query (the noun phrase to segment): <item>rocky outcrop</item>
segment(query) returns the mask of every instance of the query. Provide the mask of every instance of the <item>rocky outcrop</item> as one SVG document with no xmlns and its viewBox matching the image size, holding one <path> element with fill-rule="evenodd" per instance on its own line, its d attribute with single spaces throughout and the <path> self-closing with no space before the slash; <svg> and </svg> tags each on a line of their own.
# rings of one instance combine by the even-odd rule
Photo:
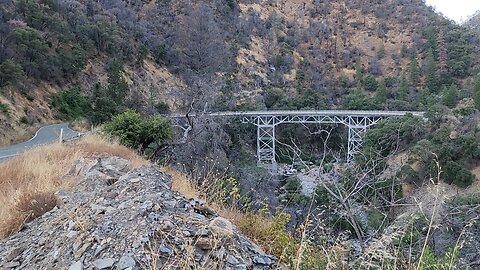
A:
<svg viewBox="0 0 480 270">
<path fill-rule="evenodd" d="M 188 199 L 178 193 L 171 190 L 171 178 L 152 165 L 146 166 L 128 171 L 128 161 L 115 157 L 84 159 L 77 161 L 68 174 L 76 179 L 75 187 L 70 191 L 58 192 L 59 203 L 56 208 L 28 224 L 19 233 L 0 241 L 0 269 L 68 269 L 72 270 L 91 269 L 276 269 L 281 268 L 274 256 L 267 255 L 256 245 L 237 231 L 236 227 L 207 207 L 198 199 Z"/>
</svg>

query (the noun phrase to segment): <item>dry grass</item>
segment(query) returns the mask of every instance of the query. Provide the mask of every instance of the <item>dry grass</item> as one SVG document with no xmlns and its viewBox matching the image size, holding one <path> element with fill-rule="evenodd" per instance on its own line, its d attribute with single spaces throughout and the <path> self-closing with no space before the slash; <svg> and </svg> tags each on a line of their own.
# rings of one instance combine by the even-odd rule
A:
<svg viewBox="0 0 480 270">
<path fill-rule="evenodd" d="M 161 168 L 164 172 L 171 176 L 172 182 L 172 189 L 183 194 L 185 197 L 190 198 L 198 198 L 200 194 L 199 190 L 198 190 L 186 174 L 179 171 L 169 166 L 165 166 Z"/>
<path fill-rule="evenodd" d="M 167 167 L 163 169 L 172 176 L 172 189 L 181 193 L 190 198 L 194 197 L 203 199 L 208 207 L 214 210 L 221 216 L 231 221 L 242 233 L 260 246 L 265 251 L 278 257 L 281 263 L 292 269 L 311 269 L 315 265 L 319 270 L 320 265 L 325 265 L 327 259 L 322 252 L 302 239 L 301 241 L 297 240 L 290 232 L 286 230 L 286 224 L 290 219 L 290 215 L 282 212 L 271 214 L 268 210 L 268 206 L 266 205 L 256 213 L 248 209 L 241 209 L 238 207 L 245 200 L 240 195 L 236 180 L 221 172 L 207 172 L 203 178 L 200 185 L 195 185 L 196 182 L 187 175 L 178 171 L 173 168 Z M 216 267 L 211 268 L 209 264 L 206 269 L 224 269 Z"/>
<path fill-rule="evenodd" d="M 112 141 L 93 135 L 88 135 L 77 142 L 69 144 L 53 144 L 36 148 L 0 164 L 0 238 L 8 236 L 22 228 L 24 224 L 54 208 L 57 204 L 55 192 L 63 188 L 67 188 L 70 182 L 65 180 L 64 176 L 75 160 L 81 157 L 94 156 L 118 156 L 129 160 L 131 168 L 140 166 L 149 163 L 133 151 Z"/>
<path fill-rule="evenodd" d="M 149 164 L 149 161 L 138 155 L 136 152 L 129 148 L 119 144 L 119 143 L 112 139 L 98 136 L 96 135 L 87 135 L 78 142 L 73 145 L 74 148 L 79 150 L 84 156 L 117 156 L 125 159 L 130 161 L 129 169 L 131 169 L 139 167 L 143 165 Z"/>
</svg>

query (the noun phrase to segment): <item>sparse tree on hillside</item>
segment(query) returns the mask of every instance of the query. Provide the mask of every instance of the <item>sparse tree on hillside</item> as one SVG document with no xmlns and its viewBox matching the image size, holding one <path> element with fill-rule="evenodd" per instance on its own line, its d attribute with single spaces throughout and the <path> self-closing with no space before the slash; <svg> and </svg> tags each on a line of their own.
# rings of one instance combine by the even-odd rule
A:
<svg viewBox="0 0 480 270">
<path fill-rule="evenodd" d="M 435 58 L 436 58 L 438 50 L 437 45 L 437 31 L 434 26 L 430 26 L 426 28 L 426 33 L 425 33 L 427 41 L 426 46 L 427 46 L 426 49 L 431 50 L 434 57 Z"/>
<path fill-rule="evenodd" d="M 400 83 L 398 94 L 399 99 L 403 101 L 407 101 L 409 92 L 408 81 L 407 81 L 405 73 L 402 73 Z"/>
<path fill-rule="evenodd" d="M 362 65 L 361 60 L 360 58 L 357 58 L 355 62 L 355 79 L 360 82 L 362 80 L 364 72 L 364 69 Z"/>
<path fill-rule="evenodd" d="M 92 106 L 92 111 L 89 116 L 90 118 L 90 122 L 94 125 L 98 125 L 107 121 L 112 117 L 118 113 L 116 104 L 113 99 L 108 96 L 105 88 L 99 83 L 94 85 L 93 91 L 90 102 Z"/>
<path fill-rule="evenodd" d="M 387 100 L 387 96 L 388 92 L 384 79 L 381 79 L 378 85 L 378 87 L 376 93 L 376 99 L 377 103 L 383 106 L 385 106 L 385 104 Z"/>
<path fill-rule="evenodd" d="M 22 67 L 18 64 L 11 60 L 8 60 L 0 64 L 0 87 L 6 85 L 10 83 L 15 83 L 21 78 L 25 75 L 24 74 Z"/>
<path fill-rule="evenodd" d="M 454 84 L 451 85 L 451 86 L 447 88 L 446 86 L 444 87 L 443 94 L 443 102 L 447 107 L 452 108 L 457 104 L 458 96 L 457 92 L 458 92 L 457 86 Z"/>
<path fill-rule="evenodd" d="M 447 47 L 443 30 L 441 30 L 438 36 L 437 45 L 438 43 L 438 72 L 440 77 L 445 76 L 448 71 L 447 68 L 448 54 Z"/>
<path fill-rule="evenodd" d="M 438 78 L 436 65 L 433 51 L 434 50 L 430 49 L 427 54 L 425 66 L 426 78 L 425 85 L 428 90 L 433 93 L 437 93 L 439 85 L 438 84 Z"/>
<path fill-rule="evenodd" d="M 415 86 L 419 83 L 420 75 L 417 58 L 416 57 L 414 54 L 411 58 L 411 61 L 409 67 L 409 73 L 410 81 L 413 86 Z"/>
<path fill-rule="evenodd" d="M 382 59 L 384 58 L 386 53 L 384 44 L 382 43 L 378 49 L 377 52 L 377 57 L 378 59 Z"/>
<path fill-rule="evenodd" d="M 193 1 L 187 11 L 187 14 L 183 17 L 179 27 L 178 34 L 175 38 L 176 44 L 180 50 L 178 55 L 183 64 L 190 68 L 197 73 L 211 73 L 226 67 L 230 64 L 228 55 L 229 55 L 220 27 L 215 21 L 213 11 L 209 5 L 204 2 L 194 3 Z"/>
<path fill-rule="evenodd" d="M 477 77 L 475 80 L 474 84 L 473 93 L 473 97 L 475 104 L 476 107 L 479 111 L 480 109 L 480 77 Z"/>
<path fill-rule="evenodd" d="M 114 59 L 111 63 L 108 69 L 108 82 L 109 84 L 107 89 L 108 95 L 118 106 L 123 106 L 125 102 L 125 99 L 128 93 L 128 85 L 123 77 L 122 72 L 122 66 L 121 62 L 116 59 Z"/>
</svg>

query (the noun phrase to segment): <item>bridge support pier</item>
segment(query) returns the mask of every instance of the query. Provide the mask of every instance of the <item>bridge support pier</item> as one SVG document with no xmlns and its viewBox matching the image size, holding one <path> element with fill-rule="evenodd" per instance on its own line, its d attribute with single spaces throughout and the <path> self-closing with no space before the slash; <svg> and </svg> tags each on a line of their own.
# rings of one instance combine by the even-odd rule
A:
<svg viewBox="0 0 480 270">
<path fill-rule="evenodd" d="M 274 173 L 278 172 L 277 171 L 277 165 L 275 157 L 275 128 L 276 124 L 275 121 L 275 117 L 268 116 L 262 117 L 257 117 L 256 121 L 257 131 L 257 165 L 267 167 Z"/>
<path fill-rule="evenodd" d="M 346 124 L 348 128 L 348 140 L 347 163 L 353 161 L 354 157 L 359 153 L 363 144 L 363 139 L 365 135 L 367 128 L 377 123 L 381 119 L 370 117 L 360 116 L 362 117 L 354 116 L 348 116 Z"/>
</svg>

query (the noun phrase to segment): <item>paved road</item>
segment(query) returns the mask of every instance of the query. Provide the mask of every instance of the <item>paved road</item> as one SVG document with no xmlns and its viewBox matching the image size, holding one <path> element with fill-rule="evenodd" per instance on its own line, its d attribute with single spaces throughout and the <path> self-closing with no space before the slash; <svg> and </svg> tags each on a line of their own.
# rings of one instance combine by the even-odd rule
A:
<svg viewBox="0 0 480 270">
<path fill-rule="evenodd" d="M 60 132 L 63 127 L 63 139 L 69 139 L 77 137 L 83 134 L 73 130 L 68 127 L 68 123 L 63 123 L 61 124 L 57 124 L 41 127 L 31 139 L 25 142 L 5 147 L 0 149 L 0 161 L 19 154 L 23 152 L 36 146 L 52 143 L 59 140 Z"/>
<path fill-rule="evenodd" d="M 287 110 L 274 110 L 272 111 L 258 111 L 224 112 L 205 113 L 206 116 L 301 116 L 305 115 L 312 116 L 364 116 L 368 117 L 375 116 L 404 116 L 410 114 L 417 116 L 423 117 L 424 112 L 414 111 L 377 111 L 341 110 L 320 110 L 316 111 L 308 110 L 301 110 L 297 111 Z M 173 118 L 178 118 L 185 117 L 185 114 L 179 113 L 172 113 L 166 116 Z M 195 113 L 192 113 L 189 115 L 195 117 Z"/>
</svg>

